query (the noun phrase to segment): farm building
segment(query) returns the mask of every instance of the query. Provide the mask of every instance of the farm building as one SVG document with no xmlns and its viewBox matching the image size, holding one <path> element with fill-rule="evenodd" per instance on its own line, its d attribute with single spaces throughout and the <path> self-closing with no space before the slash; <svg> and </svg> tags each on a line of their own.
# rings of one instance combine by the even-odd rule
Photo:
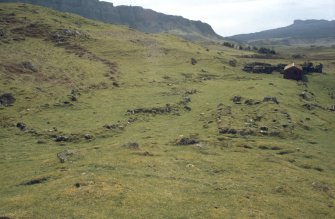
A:
<svg viewBox="0 0 335 219">
<path fill-rule="evenodd" d="M 293 64 L 288 65 L 284 68 L 284 72 L 283 72 L 285 80 L 286 79 L 291 79 L 298 80 L 302 80 L 303 74 L 303 70 L 301 66 L 294 64 L 296 63 L 291 63 Z"/>
</svg>

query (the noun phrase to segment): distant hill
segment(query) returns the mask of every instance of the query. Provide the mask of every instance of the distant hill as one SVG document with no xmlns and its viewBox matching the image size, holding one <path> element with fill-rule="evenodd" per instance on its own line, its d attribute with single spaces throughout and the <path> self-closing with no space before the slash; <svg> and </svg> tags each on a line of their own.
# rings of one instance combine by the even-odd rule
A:
<svg viewBox="0 0 335 219">
<path fill-rule="evenodd" d="M 60 11 L 74 13 L 82 16 L 86 18 L 93 19 L 109 23 L 125 25 L 138 30 L 145 32 L 153 33 L 166 32 L 182 36 L 189 39 L 219 39 L 222 37 L 215 33 L 211 26 L 209 24 L 198 21 L 194 21 L 186 19 L 180 16 L 176 16 L 168 15 L 140 7 L 135 6 L 118 6 L 114 7 L 113 3 L 105 2 L 97 0 L 0 0 L 0 2 L 20 2 L 38 5 L 51 8 Z"/>
<path fill-rule="evenodd" d="M 335 20 L 330 21 L 324 20 L 295 20 L 293 24 L 289 26 L 270 30 L 247 34 L 236 35 L 228 38 L 236 41 L 253 45 L 274 45 L 278 44 L 282 45 L 305 44 L 335 44 Z"/>
</svg>

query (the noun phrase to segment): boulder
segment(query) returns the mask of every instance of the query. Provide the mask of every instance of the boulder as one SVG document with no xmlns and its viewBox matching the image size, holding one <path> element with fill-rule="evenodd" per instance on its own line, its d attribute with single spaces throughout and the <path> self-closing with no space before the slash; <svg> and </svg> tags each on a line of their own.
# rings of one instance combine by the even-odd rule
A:
<svg viewBox="0 0 335 219">
<path fill-rule="evenodd" d="M 66 151 L 58 153 L 57 152 L 57 156 L 60 162 L 63 163 L 68 160 L 68 158 L 74 155 L 75 153 L 75 151 L 71 150 L 66 150 Z"/>
<path fill-rule="evenodd" d="M 26 129 L 26 124 L 25 124 L 21 122 L 20 122 L 16 124 L 16 127 L 20 129 L 21 131 L 25 131 Z"/>
<path fill-rule="evenodd" d="M 60 162 L 63 163 L 66 161 L 67 161 L 67 157 L 65 153 L 63 152 L 59 153 L 57 153 L 57 156 Z"/>
<path fill-rule="evenodd" d="M 305 91 L 301 92 L 299 95 L 302 99 L 307 100 L 313 99 L 312 98 L 312 97 L 310 93 Z"/>
<path fill-rule="evenodd" d="M 268 133 L 268 128 L 266 127 L 260 127 L 260 133 L 264 135 L 267 135 Z"/>
<path fill-rule="evenodd" d="M 104 128 L 109 129 L 117 129 L 119 126 L 116 124 L 107 124 L 103 126 Z"/>
<path fill-rule="evenodd" d="M 74 102 L 78 100 L 76 96 L 72 96 L 70 97 L 71 101 L 73 101 Z"/>
<path fill-rule="evenodd" d="M 181 138 L 177 140 L 177 145 L 191 145 L 199 143 L 200 142 L 196 139 L 191 137 L 181 137 Z"/>
<path fill-rule="evenodd" d="M 279 103 L 276 97 L 269 96 L 265 96 L 267 97 L 264 97 L 263 102 L 272 102 L 278 104 L 279 104 Z"/>
<path fill-rule="evenodd" d="M 43 177 L 41 178 L 33 179 L 26 182 L 24 182 L 18 185 L 25 186 L 29 186 L 43 183 L 49 180 L 50 177 Z"/>
<path fill-rule="evenodd" d="M 192 108 L 188 106 L 184 106 L 184 109 L 188 111 L 191 111 L 192 109 Z"/>
<path fill-rule="evenodd" d="M 260 101 L 251 99 L 248 99 L 244 101 L 245 106 L 246 105 L 250 105 L 249 106 L 251 105 L 255 105 L 260 104 Z"/>
<path fill-rule="evenodd" d="M 16 100 L 12 94 L 10 93 L 5 93 L 1 95 L 0 96 L 0 106 L 6 106 L 4 107 L 11 106 Z"/>
<path fill-rule="evenodd" d="M 238 134 L 238 131 L 236 129 L 230 128 L 219 128 L 219 133 L 222 134 Z"/>
<path fill-rule="evenodd" d="M 193 58 L 191 58 L 191 64 L 194 65 L 197 63 L 197 60 Z"/>
<path fill-rule="evenodd" d="M 130 149 L 135 149 L 135 150 L 139 149 L 139 144 L 135 142 L 130 142 L 125 144 L 121 147 L 124 147 Z"/>
<path fill-rule="evenodd" d="M 239 134 L 242 136 L 246 136 L 255 134 L 254 133 L 254 131 L 249 129 L 244 129 L 240 131 L 239 130 Z"/>
<path fill-rule="evenodd" d="M 234 96 L 232 99 L 232 101 L 236 104 L 240 104 L 242 99 L 242 97 L 240 96 Z"/>
<path fill-rule="evenodd" d="M 309 110 L 311 110 L 315 109 L 314 105 L 313 104 L 309 104 L 307 103 L 303 105 L 303 107 Z"/>
<path fill-rule="evenodd" d="M 92 140 L 93 138 L 93 136 L 89 134 L 85 134 L 84 137 L 86 140 Z"/>
<path fill-rule="evenodd" d="M 233 59 L 231 60 L 229 60 L 228 64 L 233 67 L 236 67 L 237 63 L 237 60 Z"/>
<path fill-rule="evenodd" d="M 61 136 L 56 136 L 55 141 L 58 142 L 65 142 L 69 140 L 69 138 L 65 136 L 63 136 L 59 135 Z"/>
<path fill-rule="evenodd" d="M 33 72 L 37 72 L 37 70 L 33 65 L 31 62 L 22 62 L 22 65 L 24 68 Z"/>
<path fill-rule="evenodd" d="M 0 30 L 0 38 L 4 38 L 5 37 L 5 33 L 4 30 Z"/>
</svg>

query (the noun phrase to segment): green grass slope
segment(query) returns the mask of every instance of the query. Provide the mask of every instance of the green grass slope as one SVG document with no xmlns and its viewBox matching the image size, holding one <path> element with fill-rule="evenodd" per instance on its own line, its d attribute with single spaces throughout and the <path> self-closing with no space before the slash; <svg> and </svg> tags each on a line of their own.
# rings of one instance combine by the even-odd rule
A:
<svg viewBox="0 0 335 219">
<path fill-rule="evenodd" d="M 10 93 L 17 99 L 12 105 L 0 107 L 0 217 L 17 218 L 334 218 L 335 196 L 335 120 L 334 113 L 327 108 L 334 104 L 335 85 L 334 52 L 325 52 L 330 59 L 320 61 L 324 64 L 324 73 L 307 75 L 308 82 L 285 81 L 279 73 L 267 75 L 248 74 L 240 70 L 244 64 L 256 60 L 240 57 L 249 57 L 253 53 L 223 47 L 218 44 L 195 44 L 170 35 L 141 33 L 125 27 L 109 25 L 88 20 L 81 17 L 34 6 L 21 4 L 0 4 L 0 94 Z M 293 62 L 283 54 L 281 59 L 265 60 L 273 64 Z M 279 103 L 262 101 L 265 96 L 275 96 Z M 242 96 L 241 104 L 234 103 L 231 98 L 236 95 Z M 228 62 L 233 59 L 237 59 L 237 67 L 231 67 Z M 235 130 L 237 134 L 219 133 L 225 130 Z M 303 91 L 309 95 L 304 99 L 299 96 Z M 311 61 L 319 59 L 310 52 Z"/>
</svg>

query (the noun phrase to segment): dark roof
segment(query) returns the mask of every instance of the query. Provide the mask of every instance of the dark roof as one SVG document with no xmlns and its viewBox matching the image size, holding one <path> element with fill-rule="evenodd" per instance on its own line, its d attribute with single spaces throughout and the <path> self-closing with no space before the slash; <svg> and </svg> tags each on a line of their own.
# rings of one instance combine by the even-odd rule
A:
<svg viewBox="0 0 335 219">
<path fill-rule="evenodd" d="M 292 64 L 285 66 L 284 71 L 291 68 L 296 68 L 302 71 L 303 71 L 303 68 L 299 65 L 294 64 L 296 63 L 292 63 Z"/>
</svg>

